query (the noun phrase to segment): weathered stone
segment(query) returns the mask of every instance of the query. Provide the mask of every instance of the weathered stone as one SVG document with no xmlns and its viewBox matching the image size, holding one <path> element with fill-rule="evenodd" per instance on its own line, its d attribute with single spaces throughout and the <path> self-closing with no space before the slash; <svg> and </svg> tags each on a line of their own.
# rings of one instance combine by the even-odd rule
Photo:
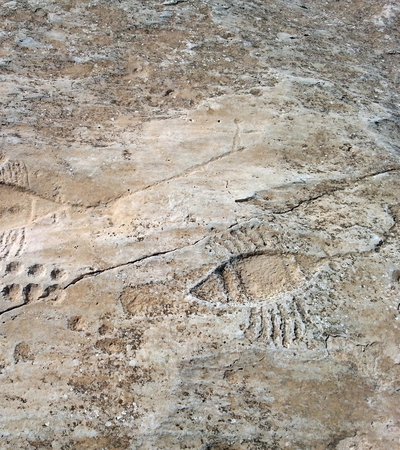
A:
<svg viewBox="0 0 400 450">
<path fill-rule="evenodd" d="M 395 1 L 327 2 L 248 1 L 136 0 L 39 2 L 32 0 L 0 4 L 0 98 L 1 102 L 0 171 L 0 448 L 8 449 L 339 449 L 385 449 L 398 447 L 400 437 L 399 412 L 400 179 L 400 121 L 398 81 L 400 8 Z"/>
</svg>

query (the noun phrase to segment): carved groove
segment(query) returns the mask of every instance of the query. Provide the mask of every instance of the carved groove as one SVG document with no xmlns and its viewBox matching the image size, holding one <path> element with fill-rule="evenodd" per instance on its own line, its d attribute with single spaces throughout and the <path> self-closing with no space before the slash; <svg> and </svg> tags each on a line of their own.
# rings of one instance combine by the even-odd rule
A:
<svg viewBox="0 0 400 450">
<path fill-rule="evenodd" d="M 58 267 L 54 267 L 50 270 L 41 264 L 37 262 L 26 267 L 18 261 L 11 261 L 5 265 L 4 271 L 0 275 L 4 284 L 0 286 L 0 303 L 2 307 L 0 311 L 0 315 L 32 303 L 38 302 L 44 299 L 57 300 L 63 291 L 63 287 L 60 283 L 66 278 L 67 274 L 65 270 Z"/>
<path fill-rule="evenodd" d="M 0 184 L 4 184 L 12 186 L 17 186 L 26 188 L 29 187 L 29 180 L 28 173 L 26 167 L 24 163 L 20 161 L 8 161 L 0 166 Z"/>
<path fill-rule="evenodd" d="M 20 255 L 23 249 L 25 242 L 25 228 L 18 228 L 4 231 L 0 235 L 0 260 L 8 258 L 16 257 Z"/>
<path fill-rule="evenodd" d="M 270 229 L 260 222 L 256 221 L 250 223 L 239 225 L 214 237 L 207 245 L 210 251 L 214 251 L 227 253 L 231 256 L 245 256 L 260 252 L 271 251 L 278 251 L 283 249 L 277 248 L 279 246 L 277 233 Z"/>
<path fill-rule="evenodd" d="M 298 301 L 294 301 L 275 304 L 269 307 L 254 307 L 249 309 L 248 324 L 244 333 L 246 338 L 253 342 L 259 342 L 275 348 L 289 348 L 301 343 L 308 344 L 307 332 L 311 329 L 312 323 L 308 318 L 305 322 L 305 319 L 298 311 Z M 302 306 L 304 312 L 304 307 Z"/>
<path fill-rule="evenodd" d="M 219 266 L 209 275 L 190 290 L 191 294 L 199 300 L 215 304 L 224 303 L 243 305 L 255 303 L 262 303 L 275 296 L 290 291 L 305 280 L 294 256 L 288 255 L 256 253 L 248 256 L 235 257 Z"/>
</svg>

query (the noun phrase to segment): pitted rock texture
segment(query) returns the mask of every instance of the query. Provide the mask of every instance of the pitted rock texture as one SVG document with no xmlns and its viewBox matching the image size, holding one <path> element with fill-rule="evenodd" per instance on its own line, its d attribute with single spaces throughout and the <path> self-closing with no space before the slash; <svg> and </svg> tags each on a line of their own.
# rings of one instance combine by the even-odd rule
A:
<svg viewBox="0 0 400 450">
<path fill-rule="evenodd" d="M 394 449 L 400 445 L 400 328 L 400 116 L 399 103 L 400 7 L 396 1 L 177 0 L 0 1 L 0 381 L 0 449 L 214 449 Z"/>
</svg>

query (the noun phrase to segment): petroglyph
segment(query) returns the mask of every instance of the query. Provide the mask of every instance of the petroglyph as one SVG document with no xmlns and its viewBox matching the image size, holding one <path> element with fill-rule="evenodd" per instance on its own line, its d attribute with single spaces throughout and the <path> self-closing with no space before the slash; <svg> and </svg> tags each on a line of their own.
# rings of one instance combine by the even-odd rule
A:
<svg viewBox="0 0 400 450">
<path fill-rule="evenodd" d="M 207 245 L 208 250 L 214 252 L 214 251 L 226 253 L 232 256 L 249 255 L 261 251 L 277 251 L 281 248 L 279 245 L 279 238 L 277 232 L 266 226 L 266 224 L 258 220 L 252 220 L 247 223 L 235 226 L 228 230 L 220 233 L 211 239 Z"/>
<path fill-rule="evenodd" d="M 45 267 L 41 264 L 34 264 L 28 268 L 27 272 L 29 276 L 34 276 L 34 277 L 38 276 L 42 276 L 45 272 Z"/>
<path fill-rule="evenodd" d="M 398 447 L 399 364 L 400 218 L 399 11 L 396 0 L 340 1 L 228 0 L 2 1 L 0 8 L 0 358 L 0 449 L 274 449 L 390 449 Z"/>
<path fill-rule="evenodd" d="M 248 305 L 266 302 L 277 295 L 289 292 L 305 281 L 305 277 L 294 255 L 270 254 L 254 254 L 249 256 L 235 257 L 219 266 L 203 280 L 191 289 L 190 293 L 199 300 L 215 304 Z"/>
<path fill-rule="evenodd" d="M 2 294 L 6 299 L 11 301 L 15 303 L 15 302 L 19 302 L 22 297 L 22 287 L 19 285 L 14 283 L 9 285 L 4 286 L 2 290 Z"/>
<path fill-rule="evenodd" d="M 13 161 L 9 160 L 4 163 L 0 166 L 0 184 L 22 187 L 23 188 L 29 188 L 29 178 L 27 169 L 25 163 L 21 161 Z"/>
<path fill-rule="evenodd" d="M 128 316 L 135 317 L 146 317 L 167 316 L 179 311 L 179 307 L 175 303 L 174 299 L 177 289 L 170 284 L 158 283 L 149 283 L 141 285 L 126 287 L 123 291 L 120 297 L 120 301 L 124 311 Z"/>
<path fill-rule="evenodd" d="M 0 232 L 0 261 L 6 259 L 18 257 L 22 253 L 26 239 L 26 226 L 7 229 Z M 0 167 L 0 185 L 13 186 L 24 188 L 29 188 L 29 178 L 27 169 L 25 163 L 21 161 L 16 161 L 6 160 Z M 12 217 L 20 215 L 28 217 L 31 212 L 32 203 L 23 198 L 20 202 L 9 196 L 8 191 L 4 193 L 4 201 L 1 197 L 2 202 L 1 215 L 1 219 L 8 223 L 12 222 Z"/>
<path fill-rule="evenodd" d="M 306 345 L 312 340 L 312 332 L 315 327 L 311 317 L 306 311 L 304 306 L 300 301 L 293 299 L 279 302 L 270 306 L 253 307 L 249 309 L 248 323 L 244 331 L 245 336 L 253 342 L 259 342 L 277 348 L 288 348 L 302 343 Z"/>
<path fill-rule="evenodd" d="M 62 292 L 63 282 L 67 277 L 67 273 L 64 269 L 54 266 L 48 270 L 45 265 L 39 263 L 35 263 L 26 267 L 19 261 L 11 261 L 5 265 L 4 269 L 0 273 L 0 315 L 21 307 L 25 305 L 35 303 L 45 299 L 57 300 Z"/>
<path fill-rule="evenodd" d="M 0 234 L 0 260 L 3 260 L 18 257 L 21 253 L 24 247 L 26 237 L 25 234 L 25 228 L 21 228 L 17 229 L 13 229 L 4 231 Z"/>
</svg>

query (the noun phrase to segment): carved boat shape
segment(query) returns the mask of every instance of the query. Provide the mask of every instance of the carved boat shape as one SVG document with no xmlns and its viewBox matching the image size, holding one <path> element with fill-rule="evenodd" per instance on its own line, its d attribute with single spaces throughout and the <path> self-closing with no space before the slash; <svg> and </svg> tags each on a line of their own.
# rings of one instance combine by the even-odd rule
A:
<svg viewBox="0 0 400 450">
<path fill-rule="evenodd" d="M 190 293 L 198 299 L 207 302 L 217 304 L 256 305 L 266 301 L 272 297 L 291 291 L 306 280 L 301 266 L 294 255 L 270 254 L 254 254 L 256 255 L 236 257 L 218 267 L 210 274 L 191 289 Z"/>
</svg>

